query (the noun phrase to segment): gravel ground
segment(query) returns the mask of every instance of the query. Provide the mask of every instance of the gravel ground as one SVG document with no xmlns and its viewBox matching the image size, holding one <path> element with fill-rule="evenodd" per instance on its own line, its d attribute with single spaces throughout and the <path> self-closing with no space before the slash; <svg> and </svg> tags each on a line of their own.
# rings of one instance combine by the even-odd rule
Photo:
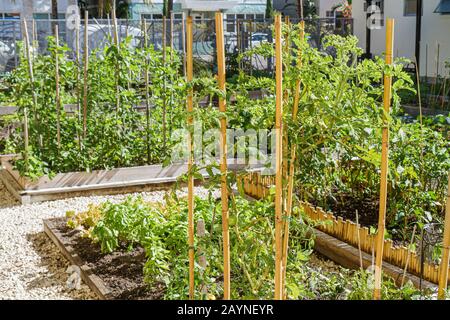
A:
<svg viewBox="0 0 450 320">
<path fill-rule="evenodd" d="M 83 197 L 47 202 L 24 205 L 19 205 L 0 182 L 0 299 L 96 299 L 96 295 L 83 283 L 79 290 L 70 290 L 65 283 L 70 275 L 66 273 L 69 263 L 62 255 L 59 250 L 44 233 L 42 219 L 64 216 L 67 210 L 81 211 L 86 210 L 89 203 L 99 203 L 109 200 L 113 202 L 120 202 L 129 195 L 101 196 Z M 142 193 L 145 200 L 152 201 L 162 201 L 165 191 Z M 196 188 L 196 195 L 206 196 L 207 192 L 204 188 Z"/>
<path fill-rule="evenodd" d="M 69 289 L 66 284 L 69 275 L 66 271 L 70 263 L 65 259 L 58 249 L 43 231 L 42 219 L 64 216 L 67 210 L 78 212 L 86 210 L 89 203 L 101 203 L 106 201 L 117 202 L 123 201 L 128 195 L 101 196 L 83 197 L 24 205 L 20 205 L 9 193 L 0 182 L 0 223 L 1 227 L 0 236 L 0 299 L 96 299 L 97 297 L 86 285 L 82 284 L 79 290 Z M 323 272 L 339 272 L 339 267 L 331 261 L 312 254 L 311 265 L 318 267 Z M 140 194 L 148 201 L 163 201 L 164 191 Z M 195 194 L 206 198 L 207 191 L 200 187 L 195 190 Z M 180 195 L 185 194 L 187 190 L 183 190 Z M 213 196 L 219 196 L 218 192 Z"/>
</svg>

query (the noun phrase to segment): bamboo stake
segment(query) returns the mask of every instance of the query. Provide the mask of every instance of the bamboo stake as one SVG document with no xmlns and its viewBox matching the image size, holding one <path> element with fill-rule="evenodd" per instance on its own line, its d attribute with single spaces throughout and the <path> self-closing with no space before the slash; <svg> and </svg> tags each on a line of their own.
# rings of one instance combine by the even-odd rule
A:
<svg viewBox="0 0 450 320">
<path fill-rule="evenodd" d="M 30 53 L 28 38 L 27 24 L 25 18 L 23 21 L 23 25 L 25 37 L 25 47 L 28 64 L 31 88 L 32 88 L 33 102 L 34 110 L 36 109 L 34 104 L 35 100 L 34 87 L 33 70 Z M 29 132 L 28 113 L 28 109 L 26 106 L 23 108 L 24 116 L 24 159 L 26 168 L 28 171 L 29 147 Z"/>
<path fill-rule="evenodd" d="M 283 296 L 282 287 L 282 277 L 283 273 L 282 268 L 282 228 L 283 224 L 282 217 L 283 195 L 282 166 L 283 144 L 282 120 L 283 108 L 283 88 L 282 84 L 283 80 L 282 59 L 282 28 L 281 15 L 277 15 L 275 18 L 275 39 L 276 79 L 276 117 L 275 121 L 276 141 L 276 181 L 275 204 L 275 300 L 282 300 Z"/>
<path fill-rule="evenodd" d="M 382 263 L 383 257 L 383 250 L 385 226 L 386 207 L 387 199 L 387 187 L 389 134 L 389 113 L 392 94 L 391 89 L 392 77 L 388 75 L 384 75 L 384 106 L 383 125 L 382 150 L 381 171 L 380 194 L 379 218 L 376 245 L 376 256 L 375 279 L 374 300 L 381 300 Z M 386 38 L 386 64 L 392 65 L 394 32 L 394 19 L 387 19 Z"/>
<path fill-rule="evenodd" d="M 198 249 L 198 264 L 199 264 L 201 268 L 200 273 L 203 274 L 207 266 L 207 262 L 205 254 L 202 248 L 200 246 Z M 197 234 L 199 238 L 201 238 L 205 237 L 205 224 L 203 219 L 199 219 L 197 223 Z M 206 295 L 207 293 L 207 288 L 205 283 L 202 283 L 199 288 L 202 295 Z"/>
<path fill-rule="evenodd" d="M 116 92 L 115 91 L 116 98 L 116 115 L 120 115 L 120 78 L 119 65 L 117 61 L 116 60 L 115 67 L 115 72 Z M 115 10 L 115 4 L 112 12 L 113 32 L 113 36 L 114 44 L 119 52 L 120 49 L 119 42 L 119 38 L 117 26 L 117 22 Z"/>
<path fill-rule="evenodd" d="M 81 109 L 80 96 L 81 92 L 80 85 L 80 28 L 79 23 L 76 28 L 75 39 L 76 43 L 75 44 L 77 68 L 76 69 L 76 76 L 77 86 L 76 84 L 77 90 L 77 108 L 79 120 L 80 120 Z"/>
<path fill-rule="evenodd" d="M 32 45 L 36 50 L 38 46 L 37 30 L 36 23 L 36 22 L 33 18 L 32 23 Z"/>
<path fill-rule="evenodd" d="M 84 24 L 84 62 L 83 85 L 83 139 L 86 139 L 87 123 L 87 103 L 88 93 L 87 95 L 88 88 L 87 77 L 89 60 L 88 47 L 88 12 L 86 9 L 85 13 Z"/>
<path fill-rule="evenodd" d="M 186 47 L 185 30 L 185 23 L 184 14 L 181 16 L 183 17 L 181 22 L 182 30 L 182 46 L 183 64 L 183 75 L 187 76 L 186 75 Z"/>
<path fill-rule="evenodd" d="M 163 145 L 163 149 L 165 153 L 166 151 L 166 98 L 166 75 L 164 72 L 163 77 L 163 82 L 162 103 L 162 127 Z M 166 64 L 166 18 L 167 17 L 163 16 L 162 24 L 162 59 L 163 67 L 165 70 Z"/>
<path fill-rule="evenodd" d="M 450 172 L 449 175 L 448 187 L 447 196 L 446 211 L 444 232 L 443 247 L 443 252 L 440 266 L 439 281 L 438 299 L 445 299 L 445 291 L 447 287 L 448 281 L 449 266 L 450 246 Z"/>
<path fill-rule="evenodd" d="M 360 230 L 359 219 L 358 210 L 356 210 L 356 225 L 357 235 L 358 249 L 359 253 L 360 265 L 361 270 L 363 270 L 363 263 L 362 256 L 361 245 Z"/>
<path fill-rule="evenodd" d="M 60 81 L 59 72 L 59 59 L 58 55 L 59 49 L 59 41 L 58 28 L 58 24 L 55 24 L 54 28 L 55 36 L 55 43 L 56 47 L 55 52 L 55 98 L 56 106 L 57 120 L 56 118 L 57 124 L 56 122 L 57 128 L 57 143 L 58 151 L 59 151 L 61 144 L 61 135 L 60 120 L 61 112 L 60 108 L 61 108 L 60 94 L 59 79 Z"/>
<path fill-rule="evenodd" d="M 290 218 L 292 213 L 293 195 L 293 191 L 295 170 L 296 150 L 296 144 L 294 143 L 291 148 L 290 161 L 288 180 L 287 184 L 288 184 L 286 207 L 286 220 L 284 224 L 283 251 L 283 277 L 282 275 L 283 283 L 283 292 L 286 296 L 285 287 L 285 282 L 287 262 L 288 251 L 289 235 L 289 228 Z M 301 83 L 299 78 L 299 80 L 297 80 L 293 107 L 292 112 L 292 117 L 294 123 L 297 119 L 300 94 L 300 87 Z M 303 42 L 304 38 L 304 21 L 301 21 L 299 26 L 300 28 L 300 38 Z M 297 63 L 300 69 L 302 65 L 302 56 L 300 51 Z"/>
<path fill-rule="evenodd" d="M 219 97 L 219 111 L 223 114 L 220 120 L 221 128 L 221 163 L 220 167 L 221 173 L 221 191 L 222 213 L 223 252 L 224 262 L 224 300 L 230 300 L 230 251 L 228 218 L 229 220 L 228 206 L 227 168 L 227 137 L 226 130 L 227 126 L 226 111 L 226 101 L 223 97 Z M 225 93 L 226 88 L 225 75 L 225 54 L 223 28 L 223 14 L 219 12 L 215 14 L 216 32 L 217 57 L 218 73 L 218 81 L 219 89 Z"/>
<path fill-rule="evenodd" d="M 33 111 L 33 115 L 34 121 L 37 123 L 39 135 L 38 143 L 41 148 L 43 146 L 42 135 L 40 132 L 40 118 L 37 111 L 37 97 L 34 84 L 34 77 L 33 64 L 32 60 L 33 60 L 29 39 L 27 23 L 24 18 L 23 23 L 25 42 L 25 46 L 26 56 L 28 64 L 28 70 L 30 78 L 30 83 L 32 94 Z M 27 128 L 26 132 L 25 143 L 28 149 L 28 116 L 27 119 Z M 25 155 L 28 157 L 28 154 Z"/>
<path fill-rule="evenodd" d="M 401 287 L 403 287 L 407 271 L 409 266 L 410 258 L 410 249 L 414 241 L 416 229 L 416 225 L 414 225 L 413 231 L 411 239 L 409 248 L 408 248 L 406 260 L 405 266 L 401 283 Z"/>
<path fill-rule="evenodd" d="M 194 269 L 195 265 L 194 256 L 194 201 L 193 197 L 194 189 L 194 180 L 192 175 L 189 175 L 188 180 L 188 234 L 189 256 L 189 299 L 194 299 Z M 187 54 L 187 82 L 190 83 L 193 81 L 193 43 L 192 20 L 192 16 L 187 17 L 186 35 L 187 45 L 186 44 Z M 188 142 L 188 150 L 189 154 L 188 163 L 188 172 L 192 171 L 193 163 L 193 141 L 190 129 L 193 123 L 193 88 L 190 88 L 188 94 L 187 99 L 188 127 L 189 131 Z"/>
<path fill-rule="evenodd" d="M 147 164 L 150 164 L 151 160 L 150 151 L 150 106 L 149 83 L 149 72 L 148 68 L 149 62 L 148 54 L 146 51 L 146 61 L 144 74 L 145 88 L 145 97 L 146 119 L 146 133 L 147 155 Z M 148 45 L 147 32 L 147 25 L 145 19 L 143 19 L 144 45 L 145 50 L 147 50 Z"/>
</svg>

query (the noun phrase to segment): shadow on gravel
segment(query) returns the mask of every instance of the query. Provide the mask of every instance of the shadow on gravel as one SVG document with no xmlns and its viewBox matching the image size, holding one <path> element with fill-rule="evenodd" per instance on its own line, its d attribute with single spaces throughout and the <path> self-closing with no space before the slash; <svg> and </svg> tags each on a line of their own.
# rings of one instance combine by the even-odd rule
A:
<svg viewBox="0 0 450 320">
<path fill-rule="evenodd" d="M 70 263 L 66 260 L 55 245 L 51 241 L 44 232 L 38 232 L 40 233 L 28 234 L 26 237 L 35 252 L 39 255 L 40 259 L 38 267 L 43 267 L 43 271 L 35 274 L 31 281 L 27 281 L 27 288 L 28 290 L 41 288 L 42 289 L 55 286 L 62 288 L 62 292 L 69 297 L 76 299 L 82 299 L 81 295 L 86 296 L 86 289 L 78 290 L 69 290 L 66 286 L 66 282 L 69 275 L 65 272 Z M 89 298 L 94 298 L 92 293 Z"/>
</svg>

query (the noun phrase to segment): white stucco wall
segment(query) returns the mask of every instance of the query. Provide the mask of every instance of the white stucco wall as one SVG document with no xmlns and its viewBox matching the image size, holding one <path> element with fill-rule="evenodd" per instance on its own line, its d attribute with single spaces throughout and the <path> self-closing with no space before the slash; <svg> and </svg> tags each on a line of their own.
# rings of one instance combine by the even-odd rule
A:
<svg viewBox="0 0 450 320">
<path fill-rule="evenodd" d="M 432 76 L 436 76 L 436 66 L 437 44 L 440 44 L 439 73 L 443 74 L 444 70 L 444 61 L 446 60 L 450 61 L 450 15 L 442 15 L 433 12 L 439 3 L 439 0 L 426 0 L 425 3 L 429 3 L 424 8 L 424 16 L 422 22 L 421 60 L 422 72 L 423 74 L 428 68 L 428 75 Z M 428 61 L 426 61 L 426 48 L 428 44 Z"/>
<path fill-rule="evenodd" d="M 443 74 L 444 70 L 444 61 L 450 58 L 450 15 L 441 15 L 434 12 L 440 0 L 425 0 L 423 6 L 421 56 L 421 74 L 424 75 L 428 69 L 428 76 L 436 76 L 436 63 L 437 43 L 440 44 L 439 74 Z M 402 56 L 414 61 L 415 51 L 416 16 L 404 16 L 404 0 L 385 0 L 384 18 L 395 18 L 395 43 L 394 52 L 395 56 Z M 366 14 L 363 10 L 363 0 L 353 0 L 354 34 L 359 38 L 359 45 L 364 49 L 366 45 Z M 373 54 L 379 55 L 383 54 L 385 47 L 385 26 L 378 30 L 372 30 L 371 37 L 371 50 Z M 426 58 L 426 48 L 428 44 L 428 61 Z"/>
<path fill-rule="evenodd" d="M 32 2 L 33 13 L 51 13 L 51 0 L 14 0 L 16 1 L 10 0 L 0 0 L 0 12 L 5 13 L 24 13 L 26 5 L 30 5 Z M 65 13 L 69 0 L 58 0 L 58 13 Z"/>
<path fill-rule="evenodd" d="M 22 0 L 18 0 L 14 1 L 10 0 L 0 0 L 0 12 L 5 13 L 17 13 L 21 12 L 23 5 Z"/>
<path fill-rule="evenodd" d="M 329 11 L 335 6 L 343 3 L 343 1 L 341 0 L 320 0 L 316 2 L 317 4 L 319 17 L 322 18 L 326 18 L 326 12 Z"/>
</svg>

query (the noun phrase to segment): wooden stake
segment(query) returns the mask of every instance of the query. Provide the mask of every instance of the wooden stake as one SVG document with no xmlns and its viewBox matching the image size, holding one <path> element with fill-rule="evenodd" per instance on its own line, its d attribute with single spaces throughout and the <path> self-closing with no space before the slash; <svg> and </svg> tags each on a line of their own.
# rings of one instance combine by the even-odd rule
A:
<svg viewBox="0 0 450 320">
<path fill-rule="evenodd" d="M 230 251 L 228 218 L 229 220 L 228 206 L 227 168 L 227 136 L 226 132 L 227 128 L 226 109 L 226 101 L 223 97 L 219 97 L 219 111 L 223 114 L 220 119 L 221 129 L 221 162 L 220 166 L 221 174 L 221 192 L 222 214 L 223 253 L 224 261 L 224 299 L 229 300 L 231 295 L 230 288 Z M 216 30 L 217 61 L 218 67 L 218 84 L 221 91 L 225 92 L 226 88 L 225 75 L 225 54 L 223 28 L 223 13 L 217 12 L 215 16 Z"/>
<path fill-rule="evenodd" d="M 403 287 L 406 276 L 407 271 L 409 266 L 410 258 L 410 249 L 411 247 L 414 242 L 415 235 L 416 229 L 416 225 L 414 225 L 413 231 L 409 248 L 408 248 L 406 260 L 405 266 L 401 283 L 401 287 Z"/>
<path fill-rule="evenodd" d="M 384 75 L 384 112 L 383 119 L 382 142 L 381 176 L 380 189 L 380 197 L 379 216 L 378 229 L 376 243 L 376 256 L 375 279 L 374 300 L 381 300 L 382 270 L 383 251 L 384 243 L 385 221 L 387 201 L 388 156 L 389 144 L 389 114 L 392 94 L 391 91 L 392 77 L 389 75 Z M 386 36 L 386 64 L 391 66 L 392 62 L 394 41 L 394 19 L 387 19 Z"/>
<path fill-rule="evenodd" d="M 88 12 L 86 9 L 85 13 L 84 24 L 84 62 L 83 85 L 83 139 L 86 139 L 87 123 L 87 103 L 88 93 L 87 95 L 88 88 L 87 77 L 89 60 L 88 47 Z"/>
<path fill-rule="evenodd" d="M 442 257 L 440 267 L 439 278 L 439 282 L 438 299 L 445 299 L 445 291 L 447 287 L 448 281 L 450 249 L 450 174 L 449 172 L 446 209 L 445 224 L 444 230 L 443 249 Z"/>
<path fill-rule="evenodd" d="M 54 28 L 55 36 L 55 46 L 56 44 L 55 53 L 55 100 L 56 106 L 57 120 L 56 118 L 57 124 L 56 122 L 57 128 L 57 141 L 58 151 L 59 151 L 61 144 L 61 130 L 60 126 L 61 106 L 60 94 L 59 79 L 59 59 L 58 55 L 59 49 L 59 41 L 58 28 L 58 24 L 55 24 Z"/>
<path fill-rule="evenodd" d="M 194 300 L 194 270 L 195 265 L 194 256 L 195 256 L 194 247 L 194 180 L 192 175 L 189 175 L 188 180 L 188 234 L 189 256 L 189 299 Z M 189 83 L 193 81 L 193 38 L 192 17 L 188 15 L 187 20 L 186 33 L 187 47 L 186 45 L 187 53 L 187 82 Z M 193 141 L 190 129 L 193 123 L 193 89 L 191 88 L 188 93 L 187 100 L 188 124 L 189 133 L 188 142 L 188 150 L 189 154 L 188 163 L 188 172 L 192 171 L 193 163 Z"/>
<path fill-rule="evenodd" d="M 164 72 L 163 77 L 163 81 L 162 102 L 162 127 L 163 145 L 163 149 L 165 153 L 166 151 L 166 139 L 167 141 L 166 134 L 166 81 L 166 75 Z M 162 24 L 162 60 L 163 66 L 165 69 L 166 65 L 166 18 L 167 17 L 163 16 Z"/>
<path fill-rule="evenodd" d="M 115 72 L 116 92 L 115 91 L 116 99 L 116 115 L 120 114 L 120 107 L 121 109 L 120 100 L 120 81 L 119 76 L 120 78 L 119 66 L 118 61 L 116 61 L 115 66 Z M 119 38 L 117 26 L 117 22 L 115 10 L 115 4 L 112 12 L 113 32 L 113 36 L 114 44 L 119 52 L 120 49 L 119 40 Z"/>
<path fill-rule="evenodd" d="M 149 62 L 148 54 L 146 51 L 146 60 L 144 73 L 145 89 L 145 96 L 146 118 L 146 133 L 147 155 L 147 164 L 150 164 L 151 160 L 150 152 L 150 142 L 151 144 L 150 137 L 150 105 L 149 82 L 149 72 L 148 68 Z M 144 45 L 145 50 L 147 50 L 148 45 L 147 32 L 147 27 L 145 19 L 143 19 Z"/>
<path fill-rule="evenodd" d="M 356 225 L 357 235 L 358 249 L 359 253 L 360 265 L 361 270 L 363 270 L 363 265 L 362 254 L 361 247 L 360 230 L 359 219 L 358 210 L 356 210 Z"/>
<path fill-rule="evenodd" d="M 35 89 L 34 82 L 33 59 L 30 46 L 28 31 L 27 23 L 24 18 L 23 23 L 25 42 L 25 46 L 26 56 L 28 64 L 28 69 L 30 80 L 30 84 L 32 92 L 33 114 L 34 121 L 37 123 L 39 135 L 38 142 L 40 147 L 43 147 L 42 135 L 40 132 L 40 118 L 37 111 L 37 97 Z M 26 134 L 24 138 L 26 147 L 28 149 L 29 140 L 28 133 L 28 117 L 24 117 L 27 123 L 26 127 Z M 28 158 L 28 152 L 24 155 Z"/>
<path fill-rule="evenodd" d="M 184 15 L 183 13 L 183 18 L 181 22 L 182 28 L 182 45 L 183 63 L 183 73 L 186 77 L 186 43 L 185 26 L 185 22 Z"/>
<path fill-rule="evenodd" d="M 283 145 L 282 119 L 283 109 L 283 92 L 282 79 L 283 75 L 282 52 L 282 26 L 281 15 L 277 15 L 275 18 L 275 44 L 276 74 L 276 117 L 275 121 L 276 141 L 276 181 L 275 204 L 275 300 L 282 300 L 283 296 L 282 287 L 282 229 L 283 223 L 282 218 L 283 194 L 282 167 Z"/>
<path fill-rule="evenodd" d="M 28 108 L 24 106 L 24 159 L 26 168 L 28 171 L 28 165 L 29 153 L 28 155 L 29 147 L 29 134 L 28 130 L 29 126 L 28 121 Z M 33 92 L 35 92 L 34 91 L 33 68 L 32 67 L 31 58 L 29 50 L 30 50 L 29 46 L 28 37 L 27 24 L 25 19 L 23 19 L 23 25 L 25 37 L 25 44 L 26 56 L 28 61 L 28 65 L 30 80 L 31 87 Z M 34 108 L 35 110 L 34 100 L 35 102 L 35 96 L 33 93 L 33 102 Z"/>
</svg>

